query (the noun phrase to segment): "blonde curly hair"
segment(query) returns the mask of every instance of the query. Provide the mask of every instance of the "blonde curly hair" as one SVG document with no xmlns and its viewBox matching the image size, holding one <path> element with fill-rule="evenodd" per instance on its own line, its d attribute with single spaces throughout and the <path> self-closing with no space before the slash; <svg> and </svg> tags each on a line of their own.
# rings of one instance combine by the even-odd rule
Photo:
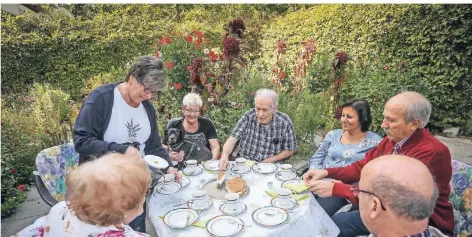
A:
<svg viewBox="0 0 472 237">
<path fill-rule="evenodd" d="M 74 170 L 67 176 L 66 181 L 67 192 L 66 199 L 69 207 L 80 220 L 90 224 L 101 226 L 119 225 L 125 220 L 125 212 L 132 210 L 143 204 L 145 196 L 151 182 L 151 177 L 146 163 L 140 156 L 133 157 L 115 153 L 111 153 L 105 155 L 100 158 L 84 163 Z"/>
</svg>

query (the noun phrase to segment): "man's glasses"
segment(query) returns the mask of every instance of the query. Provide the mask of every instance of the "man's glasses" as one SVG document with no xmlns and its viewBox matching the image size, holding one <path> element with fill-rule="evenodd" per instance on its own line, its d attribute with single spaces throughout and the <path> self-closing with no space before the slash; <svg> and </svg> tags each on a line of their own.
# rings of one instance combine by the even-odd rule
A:
<svg viewBox="0 0 472 237">
<path fill-rule="evenodd" d="M 194 110 L 184 109 L 184 112 L 188 114 L 197 114 L 201 111 L 197 110 Z"/>
<path fill-rule="evenodd" d="M 358 204 L 359 202 L 359 195 L 361 192 L 364 193 L 374 196 L 378 198 L 380 202 L 382 210 L 386 211 L 386 209 L 379 197 L 375 194 L 371 192 L 359 189 L 360 188 L 356 185 L 351 187 L 351 191 L 355 197 Z"/>
</svg>

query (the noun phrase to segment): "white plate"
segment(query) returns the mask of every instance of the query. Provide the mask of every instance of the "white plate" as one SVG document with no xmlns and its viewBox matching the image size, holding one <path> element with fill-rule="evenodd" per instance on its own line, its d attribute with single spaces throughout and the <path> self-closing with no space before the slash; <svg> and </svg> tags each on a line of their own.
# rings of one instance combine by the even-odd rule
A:
<svg viewBox="0 0 472 237">
<path fill-rule="evenodd" d="M 289 180 L 282 183 L 281 184 L 281 188 L 285 188 L 285 186 L 283 185 L 288 184 L 304 184 L 303 180 L 297 179 L 292 179 L 294 180 Z M 304 191 L 299 193 L 299 194 L 301 193 L 305 193 L 309 192 L 309 189 L 307 189 Z M 292 192 L 296 193 L 298 192 L 296 192 L 292 190 Z"/>
<path fill-rule="evenodd" d="M 175 209 L 168 212 L 164 215 L 163 220 L 163 221 L 168 227 L 173 228 L 184 228 L 193 224 L 198 218 L 198 212 L 192 209 L 186 208 L 181 208 L 179 209 Z M 187 217 L 189 217 L 188 222 L 187 221 Z"/>
<path fill-rule="evenodd" d="M 170 184 L 158 183 L 155 188 L 156 190 L 159 194 L 168 195 L 176 193 L 180 190 L 182 186 L 178 183 L 175 182 Z"/>
<path fill-rule="evenodd" d="M 168 162 L 164 159 L 158 156 L 150 155 L 146 155 L 145 157 L 144 155 L 144 160 L 151 166 L 155 168 L 162 169 L 164 169 L 168 167 L 169 166 Z"/>
<path fill-rule="evenodd" d="M 249 172 L 251 168 L 249 166 L 245 165 L 239 166 L 233 165 L 231 169 L 231 171 L 235 174 L 244 174 Z"/>
<path fill-rule="evenodd" d="M 275 164 L 271 163 L 258 163 L 258 164 L 253 166 L 253 170 L 258 173 L 263 174 L 269 174 L 275 172 L 277 170 L 277 166 Z"/>
<path fill-rule="evenodd" d="M 212 200 L 208 200 L 205 204 L 206 205 L 198 206 L 193 203 L 194 202 L 189 202 L 187 203 L 188 207 L 193 209 L 196 210 L 205 210 L 211 207 L 212 203 L 213 203 Z"/>
<path fill-rule="evenodd" d="M 189 168 L 187 167 L 182 171 L 183 173 L 184 174 L 188 176 L 194 176 L 200 174 L 203 170 L 200 166 L 196 166 L 196 167 Z"/>
<path fill-rule="evenodd" d="M 240 219 L 236 217 L 231 216 L 227 216 L 221 215 L 223 216 L 217 216 L 209 220 L 206 226 L 207 231 L 213 236 L 220 237 L 226 237 L 233 236 L 241 232 L 244 227 L 244 222 Z"/>
<path fill-rule="evenodd" d="M 188 177 L 184 176 L 182 176 L 181 188 L 183 189 L 184 188 L 189 185 L 191 181 L 190 180 Z M 162 177 L 158 180 L 158 183 L 160 183 L 164 181 L 164 176 L 160 176 Z"/>
<path fill-rule="evenodd" d="M 209 160 L 205 162 L 204 162 L 203 166 L 207 171 L 214 172 L 219 171 L 219 166 L 218 168 L 219 162 L 219 160 Z"/>
<path fill-rule="evenodd" d="M 220 206 L 220 211 L 224 213 L 226 215 L 238 215 L 244 212 L 247 208 L 247 207 L 244 203 L 240 202 L 237 203 L 237 208 L 230 208 L 229 203 L 225 203 L 221 205 Z"/>
<path fill-rule="evenodd" d="M 273 198 L 271 201 L 271 205 L 275 207 L 278 207 L 286 210 L 290 210 L 297 206 L 297 201 L 295 199 L 291 198 L 290 197 L 290 201 L 287 205 L 281 204 L 284 202 L 279 198 Z"/>
<path fill-rule="evenodd" d="M 276 178 L 281 181 L 285 181 L 292 180 L 297 178 L 297 175 L 291 171 L 287 177 L 282 176 L 282 172 L 284 171 L 280 171 L 275 174 L 275 176 Z"/>
<path fill-rule="evenodd" d="M 266 207 L 263 207 L 255 210 L 252 215 L 254 222 L 262 226 L 268 227 L 272 227 L 280 225 L 284 223 L 288 219 L 288 215 L 287 211 L 281 208 L 270 206 Z"/>
</svg>

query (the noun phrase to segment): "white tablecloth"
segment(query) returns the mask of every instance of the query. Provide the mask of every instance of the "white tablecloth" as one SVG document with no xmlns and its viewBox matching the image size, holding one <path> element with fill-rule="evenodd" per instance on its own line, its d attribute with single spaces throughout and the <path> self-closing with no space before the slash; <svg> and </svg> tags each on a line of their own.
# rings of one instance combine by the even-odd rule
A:
<svg viewBox="0 0 472 237">
<path fill-rule="evenodd" d="M 271 206 L 271 197 L 264 191 L 269 189 L 267 183 L 272 180 L 274 188 L 279 188 L 282 182 L 275 178 L 274 174 L 266 175 L 260 175 L 251 171 L 241 177 L 246 180 L 250 189 L 249 194 L 239 200 L 247 205 L 247 210 L 241 214 L 237 216 L 243 220 L 246 225 L 243 230 L 238 236 L 262 237 L 267 236 L 273 237 L 277 236 L 284 237 L 316 237 L 320 236 L 327 237 L 336 237 L 339 233 L 339 229 L 317 202 L 311 193 L 310 198 L 299 202 L 300 205 L 289 211 L 289 217 L 286 223 L 273 228 L 258 226 L 252 219 L 252 213 L 258 208 L 266 206 Z M 149 207 L 149 215 L 159 237 L 191 237 L 210 236 L 206 229 L 190 226 L 183 229 L 171 229 L 164 224 L 161 218 L 169 211 L 176 208 L 183 208 L 187 206 L 171 207 L 174 205 L 186 202 L 191 198 L 193 192 L 199 188 L 202 179 L 208 180 L 216 178 L 216 174 L 209 173 L 205 170 L 197 176 L 189 176 L 191 183 L 186 187 L 174 194 L 170 195 L 163 195 L 154 191 L 150 200 Z M 213 200 L 213 205 L 208 209 L 200 213 L 198 221 L 206 221 L 213 217 L 224 214 L 219 210 L 219 206 L 225 201 Z"/>
</svg>

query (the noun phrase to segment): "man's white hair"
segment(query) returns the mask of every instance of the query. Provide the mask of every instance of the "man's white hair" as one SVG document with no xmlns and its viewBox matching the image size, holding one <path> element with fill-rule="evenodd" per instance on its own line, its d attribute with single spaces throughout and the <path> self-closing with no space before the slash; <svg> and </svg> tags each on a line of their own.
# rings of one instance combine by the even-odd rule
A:
<svg viewBox="0 0 472 237">
<path fill-rule="evenodd" d="M 199 94 L 195 93 L 189 93 L 185 95 L 183 99 L 182 106 L 197 106 L 201 107 L 203 103 L 203 102 Z"/>
<path fill-rule="evenodd" d="M 274 90 L 268 89 L 263 88 L 256 91 L 254 100 L 256 101 L 258 97 L 268 97 L 272 98 L 272 108 L 275 108 L 278 104 L 278 95 Z"/>
</svg>

